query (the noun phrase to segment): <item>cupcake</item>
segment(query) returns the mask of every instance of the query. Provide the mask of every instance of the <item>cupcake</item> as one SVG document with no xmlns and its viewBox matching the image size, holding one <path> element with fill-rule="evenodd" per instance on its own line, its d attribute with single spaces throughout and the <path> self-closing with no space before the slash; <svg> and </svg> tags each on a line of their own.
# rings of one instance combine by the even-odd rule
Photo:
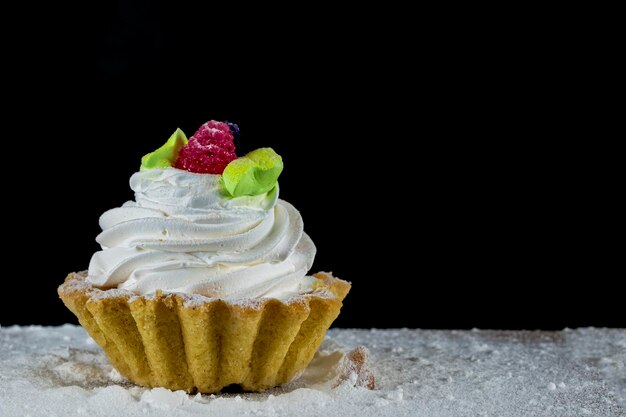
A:
<svg viewBox="0 0 626 417">
<path fill-rule="evenodd" d="M 350 284 L 327 273 L 308 275 L 317 249 L 304 231 L 302 217 L 293 206 L 279 198 L 278 178 L 283 168 L 282 158 L 270 148 L 260 148 L 238 159 L 233 141 L 239 130 L 235 124 L 212 121 L 205 123 L 189 140 L 179 128 L 162 147 L 143 157 L 140 170 L 129 179 L 136 199 L 104 213 L 100 219 L 101 232 L 96 239 L 103 249 L 93 255 L 87 271 L 70 274 L 58 290 L 60 297 L 95 341 L 102 347 L 113 366 L 127 379 L 139 385 L 191 392 L 215 393 L 230 385 L 238 385 L 245 391 L 259 391 L 291 381 L 299 376 L 311 360 L 330 325 L 338 315 Z"/>
</svg>

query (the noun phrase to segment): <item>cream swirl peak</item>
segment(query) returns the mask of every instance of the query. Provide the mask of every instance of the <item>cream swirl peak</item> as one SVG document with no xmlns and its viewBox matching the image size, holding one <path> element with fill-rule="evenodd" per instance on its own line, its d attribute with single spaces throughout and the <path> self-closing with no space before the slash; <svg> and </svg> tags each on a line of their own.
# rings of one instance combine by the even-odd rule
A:
<svg viewBox="0 0 626 417">
<path fill-rule="evenodd" d="M 177 130 L 163 147 L 143 158 L 141 170 L 131 177 L 130 184 L 135 193 L 135 200 L 106 212 L 100 218 L 101 232 L 96 239 L 103 248 L 91 258 L 88 280 L 94 285 L 103 288 L 122 288 L 141 295 L 158 291 L 188 293 L 228 299 L 271 297 L 283 299 L 312 290 L 315 278 L 305 276 L 312 265 L 316 251 L 314 244 L 304 232 L 302 219 L 298 211 L 288 203 L 278 198 L 279 190 L 276 180 L 282 169 L 282 160 L 269 148 L 260 149 L 240 158 L 234 159 L 234 146 L 230 147 L 232 136 L 225 123 L 208 121 L 188 142 L 182 131 Z M 218 137 L 220 148 L 216 150 L 213 137 Z M 223 171 L 223 175 L 206 173 L 212 171 Z M 186 171 L 174 167 L 192 167 Z"/>
<path fill-rule="evenodd" d="M 104 250 L 95 253 L 89 265 L 89 281 L 96 286 L 124 288 L 141 295 L 157 291 L 191 293 L 223 298 L 266 297 L 287 298 L 294 294 L 310 290 L 312 279 L 305 276 L 313 262 L 316 250 L 311 240 L 303 231 L 303 223 L 299 212 L 287 202 L 278 199 L 278 188 L 258 196 L 227 197 L 220 183 L 220 175 L 191 173 L 173 168 L 165 168 L 135 173 L 131 178 L 131 187 L 135 192 L 136 202 L 127 202 L 121 207 L 107 211 L 100 218 L 101 233 L 96 239 Z"/>
</svg>

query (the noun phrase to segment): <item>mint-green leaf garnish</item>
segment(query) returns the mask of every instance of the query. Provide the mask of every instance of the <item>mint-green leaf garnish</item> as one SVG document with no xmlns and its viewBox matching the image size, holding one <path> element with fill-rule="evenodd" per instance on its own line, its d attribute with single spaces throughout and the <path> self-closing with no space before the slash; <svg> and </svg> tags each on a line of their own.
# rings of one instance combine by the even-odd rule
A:
<svg viewBox="0 0 626 417">
<path fill-rule="evenodd" d="M 276 186 L 277 180 L 283 169 L 283 165 L 282 158 L 272 148 L 261 148 L 251 152 L 244 156 L 236 159 L 229 163 L 222 175 L 225 189 L 234 197 L 259 195 L 269 191 Z"/>
<path fill-rule="evenodd" d="M 182 130 L 178 128 L 170 137 L 165 144 L 156 150 L 142 157 L 141 162 L 140 171 L 158 168 L 167 168 L 173 165 L 182 147 L 187 144 L 188 140 L 186 136 Z"/>
</svg>

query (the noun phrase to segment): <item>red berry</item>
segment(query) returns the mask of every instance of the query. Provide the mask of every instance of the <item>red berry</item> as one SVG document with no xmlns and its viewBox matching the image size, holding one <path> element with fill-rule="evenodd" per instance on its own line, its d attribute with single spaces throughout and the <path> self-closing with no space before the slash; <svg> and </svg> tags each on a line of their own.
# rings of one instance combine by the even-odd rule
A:
<svg viewBox="0 0 626 417">
<path fill-rule="evenodd" d="M 188 143 L 182 148 L 174 165 L 176 168 L 198 173 L 221 174 L 229 163 L 236 158 L 233 134 L 226 123 L 215 121 L 212 120 L 202 125 L 194 135 L 190 138 Z"/>
</svg>

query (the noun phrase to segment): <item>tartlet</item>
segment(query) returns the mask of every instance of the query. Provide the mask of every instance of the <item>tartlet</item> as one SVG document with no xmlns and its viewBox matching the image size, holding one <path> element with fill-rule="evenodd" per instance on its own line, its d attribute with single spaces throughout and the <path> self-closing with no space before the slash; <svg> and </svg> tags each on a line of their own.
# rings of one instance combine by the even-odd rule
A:
<svg viewBox="0 0 626 417">
<path fill-rule="evenodd" d="M 303 230 L 301 217 L 295 208 L 278 198 L 277 178 L 282 170 L 282 158 L 266 147 L 237 159 L 233 139 L 238 133 L 237 125 L 211 121 L 206 123 L 189 139 L 178 129 L 161 148 L 143 157 L 141 169 L 130 179 L 137 200 L 105 213 L 100 220 L 103 231 L 97 239 L 104 249 L 94 254 L 88 271 L 70 274 L 58 290 L 59 296 L 94 340 L 101 346 L 113 366 L 127 379 L 139 385 L 214 394 L 231 385 L 238 385 L 245 391 L 260 391 L 291 381 L 302 373 L 323 340 L 326 331 L 337 316 L 351 285 L 325 272 L 306 276 L 315 255 L 315 247 Z"/>
</svg>

